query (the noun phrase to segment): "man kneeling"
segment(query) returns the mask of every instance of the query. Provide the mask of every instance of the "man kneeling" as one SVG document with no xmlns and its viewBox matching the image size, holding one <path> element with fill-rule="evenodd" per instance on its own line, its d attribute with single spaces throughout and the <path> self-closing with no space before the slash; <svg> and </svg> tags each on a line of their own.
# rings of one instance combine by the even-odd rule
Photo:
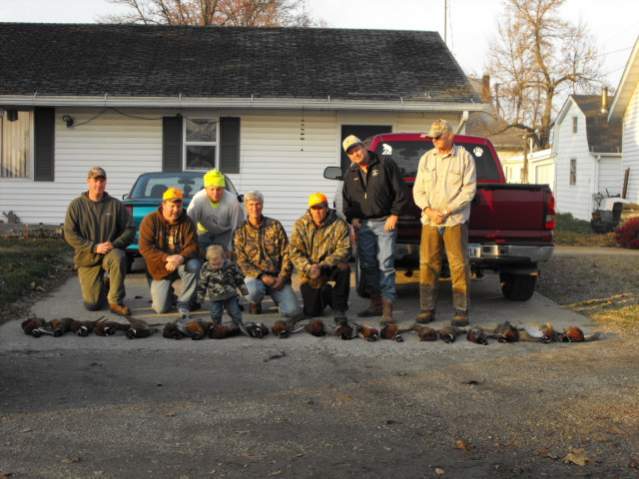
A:
<svg viewBox="0 0 639 479">
<path fill-rule="evenodd" d="M 336 323 L 342 323 L 347 321 L 348 298 L 350 290 L 350 268 L 347 262 L 351 252 L 348 224 L 336 214 L 335 210 L 329 209 L 327 197 L 321 193 L 310 194 L 308 204 L 309 208 L 302 218 L 297 220 L 292 233 L 290 249 L 291 260 L 301 277 L 301 286 L 304 314 L 309 317 L 321 315 L 326 306 L 330 306 L 334 312 Z"/>
<path fill-rule="evenodd" d="M 140 252 L 144 257 L 151 280 L 150 286 L 152 301 L 152 308 L 158 313 L 165 313 L 171 309 L 172 303 L 171 284 L 180 277 L 182 283 L 182 290 L 180 295 L 177 299 L 177 310 L 184 316 L 188 315 L 197 286 L 197 279 L 201 263 L 198 256 L 198 245 L 195 226 L 183 209 L 183 193 L 179 188 L 170 187 L 164 192 L 162 204 L 159 210 L 146 216 L 140 225 Z"/>
</svg>

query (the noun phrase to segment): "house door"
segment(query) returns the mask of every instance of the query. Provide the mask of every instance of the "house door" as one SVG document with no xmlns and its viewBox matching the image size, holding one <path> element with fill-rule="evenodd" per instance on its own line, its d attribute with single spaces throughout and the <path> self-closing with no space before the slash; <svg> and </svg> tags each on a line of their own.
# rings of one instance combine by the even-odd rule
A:
<svg viewBox="0 0 639 479">
<path fill-rule="evenodd" d="M 364 140 L 368 137 L 383 133 L 388 133 L 392 132 L 392 126 L 388 125 L 342 125 L 341 132 L 340 147 L 341 159 L 340 164 L 343 172 L 350 166 L 350 161 L 341 146 L 342 140 L 351 134 L 355 135 L 362 140 Z"/>
</svg>

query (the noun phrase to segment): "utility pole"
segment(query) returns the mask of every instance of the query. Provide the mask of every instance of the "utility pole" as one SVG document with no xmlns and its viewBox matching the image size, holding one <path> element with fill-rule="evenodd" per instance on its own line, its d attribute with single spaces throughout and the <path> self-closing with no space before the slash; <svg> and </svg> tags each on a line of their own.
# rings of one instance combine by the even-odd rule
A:
<svg viewBox="0 0 639 479">
<path fill-rule="evenodd" d="M 448 0 L 444 0 L 444 41 L 447 46 L 447 40 L 448 20 Z"/>
</svg>

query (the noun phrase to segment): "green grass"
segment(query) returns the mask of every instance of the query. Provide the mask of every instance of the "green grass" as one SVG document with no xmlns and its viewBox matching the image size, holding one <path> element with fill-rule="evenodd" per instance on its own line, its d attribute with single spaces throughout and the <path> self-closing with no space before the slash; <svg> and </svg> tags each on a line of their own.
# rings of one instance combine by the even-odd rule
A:
<svg viewBox="0 0 639 479">
<path fill-rule="evenodd" d="M 54 284 L 67 277 L 71 265 L 72 249 L 61 239 L 14 239 L 0 238 L 0 307 L 4 307 L 36 292 L 46 290 L 50 285 Z"/>
<path fill-rule="evenodd" d="M 554 236 L 555 244 L 567 246 L 617 247 L 617 245 L 614 237 L 614 233 L 598 234 L 592 232 L 589 222 L 575 218 L 569 213 L 555 215 L 556 225 Z"/>
</svg>

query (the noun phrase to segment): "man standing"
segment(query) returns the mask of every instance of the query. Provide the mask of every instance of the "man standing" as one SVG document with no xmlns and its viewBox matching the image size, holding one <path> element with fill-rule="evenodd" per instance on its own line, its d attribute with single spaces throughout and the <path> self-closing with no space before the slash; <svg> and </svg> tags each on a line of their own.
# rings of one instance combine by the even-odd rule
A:
<svg viewBox="0 0 639 479">
<path fill-rule="evenodd" d="M 223 173 L 216 169 L 212 169 L 203 176 L 204 190 L 195 194 L 187 210 L 188 215 L 197 226 L 198 241 L 203 255 L 209 246 L 215 244 L 221 245 L 227 252 L 231 251 L 234 231 L 238 228 L 244 219 L 240 203 L 233 195 L 225 194 L 225 188 L 226 182 Z"/>
<path fill-rule="evenodd" d="M 152 301 L 152 308 L 158 313 L 163 313 L 169 311 L 172 305 L 171 285 L 179 277 L 182 282 L 182 290 L 180 295 L 177 299 L 177 310 L 183 316 L 188 316 L 197 286 L 197 279 L 201 264 L 198 253 L 198 246 L 195 226 L 183 209 L 183 193 L 179 188 L 170 187 L 164 192 L 162 204 L 157 211 L 146 216 L 143 220 L 140 227 L 140 252 L 144 257 L 151 280 L 150 286 Z"/>
<path fill-rule="evenodd" d="M 319 316 L 327 305 L 333 309 L 336 323 L 341 324 L 347 321 L 348 298 L 350 290 L 350 268 L 348 261 L 351 251 L 348 223 L 338 217 L 335 211 L 328 208 L 328 200 L 323 193 L 314 193 L 309 196 L 307 212 L 295 223 L 291 239 L 290 250 L 291 260 L 301 277 L 301 288 L 304 314 L 309 317 Z M 334 282 L 332 287 L 329 282 Z"/>
<path fill-rule="evenodd" d="M 396 298 L 394 252 L 397 234 L 396 227 L 399 216 L 408 202 L 408 195 L 396 163 L 391 158 L 385 159 L 379 158 L 375 153 L 367 151 L 361 140 L 353 135 L 349 135 L 343 142 L 343 148 L 352 163 L 344 176 L 343 199 L 343 212 L 355 231 L 358 258 L 361 270 L 361 279 L 364 283 L 365 289 L 370 295 L 370 306 L 357 315 L 361 317 L 377 316 L 382 315 L 382 324 L 394 322 L 393 315 L 393 304 Z"/>
<path fill-rule="evenodd" d="M 416 205 L 422 210 L 422 232 L 420 246 L 420 312 L 416 320 L 421 323 L 426 323 L 434 320 L 439 280 L 442 263 L 441 250 L 444 245 L 449 265 L 452 282 L 454 314 L 452 322 L 453 326 L 468 326 L 470 279 L 470 269 L 467 250 L 468 236 L 468 222 L 470 214 L 470 204 L 476 193 L 476 172 L 474 159 L 463 147 L 454 145 L 454 134 L 450 125 L 446 120 L 436 120 L 432 125 L 429 133 L 435 147 L 421 157 L 413 189 L 413 194 Z"/>
<path fill-rule="evenodd" d="M 126 316 L 130 314 L 129 308 L 123 304 L 125 293 L 124 280 L 127 266 L 125 247 L 134 240 L 135 232 L 133 220 L 122 203 L 105 192 L 107 178 L 105 170 L 100 167 L 94 167 L 89 170 L 87 179 L 88 191 L 72 201 L 67 210 L 64 226 L 64 235 L 66 242 L 75 250 L 74 261 L 76 266 L 85 307 L 92 311 L 103 308 L 104 292 L 104 272 L 108 272 L 109 284 L 107 298 L 110 310 L 116 314 Z"/>
<path fill-rule="evenodd" d="M 292 264 L 289 257 L 288 237 L 281 223 L 277 220 L 266 217 L 262 215 L 264 199 L 263 195 L 257 191 L 245 193 L 244 204 L 248 218 L 234 234 L 234 251 L 238 265 L 245 276 L 245 282 L 248 289 L 249 311 L 253 314 L 259 314 L 261 310 L 261 300 L 266 294 L 270 295 L 279 307 L 280 313 L 292 323 L 301 318 L 301 312 L 291 285 Z"/>
</svg>

